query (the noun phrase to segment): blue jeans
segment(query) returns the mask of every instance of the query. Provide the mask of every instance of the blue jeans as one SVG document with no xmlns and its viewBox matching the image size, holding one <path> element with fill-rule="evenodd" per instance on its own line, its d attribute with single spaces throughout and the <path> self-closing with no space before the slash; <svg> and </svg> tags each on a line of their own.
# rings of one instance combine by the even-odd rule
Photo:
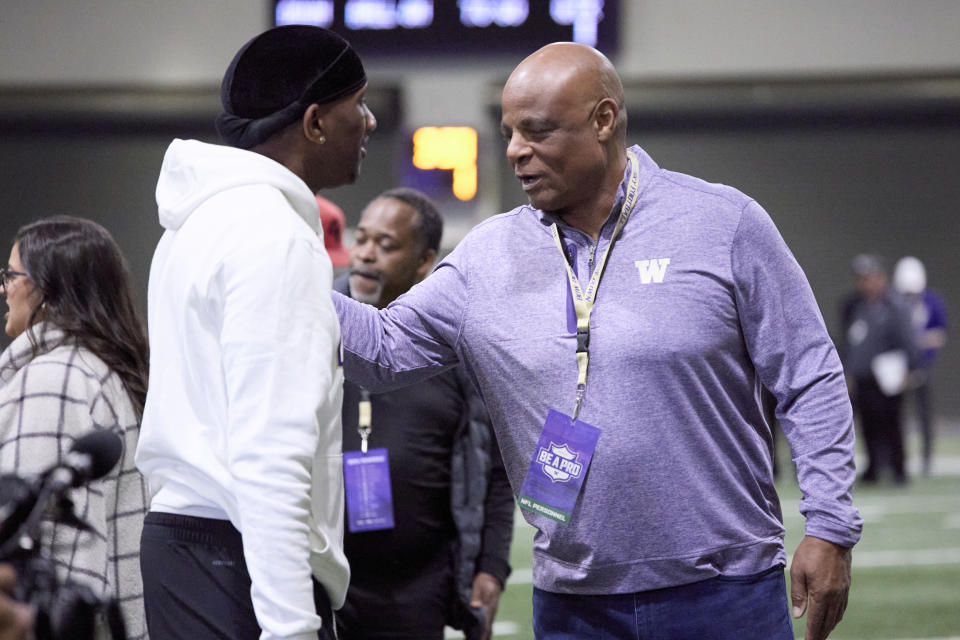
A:
<svg viewBox="0 0 960 640">
<path fill-rule="evenodd" d="M 783 566 L 777 566 L 769 570 L 748 576 L 720 576 L 687 585 L 627 594 L 586 596 L 553 593 L 533 588 L 533 629 L 538 640 L 793 640 L 794 636 L 788 607 Z"/>
</svg>

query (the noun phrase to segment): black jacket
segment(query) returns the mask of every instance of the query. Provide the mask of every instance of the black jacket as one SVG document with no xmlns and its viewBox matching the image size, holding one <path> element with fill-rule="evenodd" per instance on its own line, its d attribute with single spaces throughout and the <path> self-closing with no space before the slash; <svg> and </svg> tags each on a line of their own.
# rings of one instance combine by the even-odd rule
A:
<svg viewBox="0 0 960 640">
<path fill-rule="evenodd" d="M 436 394 L 440 394 L 440 382 L 455 384 L 463 398 L 464 410 L 457 423 L 450 453 L 450 510 L 456 533 L 453 551 L 453 572 L 457 589 L 457 598 L 451 598 L 451 607 L 447 615 L 447 625 L 464 630 L 468 639 L 482 629 L 483 613 L 468 606 L 474 577 L 479 571 L 491 574 L 504 584 L 511 570 L 509 564 L 509 550 L 513 532 L 514 496 L 508 481 L 494 433 L 481 397 L 461 366 L 438 376 Z M 334 290 L 349 296 L 348 278 L 340 277 L 334 283 Z M 358 393 L 357 387 L 347 380 L 345 384 L 346 396 L 353 397 Z M 348 423 L 345 403 L 344 432 L 356 428 L 355 417 L 350 411 L 352 425 Z M 403 394 L 403 389 L 389 393 Z M 374 410 L 374 432 L 377 420 Z M 386 394 L 374 394 L 375 399 Z"/>
</svg>

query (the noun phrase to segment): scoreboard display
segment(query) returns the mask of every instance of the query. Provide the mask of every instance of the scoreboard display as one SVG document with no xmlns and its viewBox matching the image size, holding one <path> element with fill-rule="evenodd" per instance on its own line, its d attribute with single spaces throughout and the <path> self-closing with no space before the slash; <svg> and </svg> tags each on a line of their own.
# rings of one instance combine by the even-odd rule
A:
<svg viewBox="0 0 960 640">
<path fill-rule="evenodd" d="M 478 55 L 523 53 L 553 41 L 576 41 L 595 47 L 608 55 L 614 53 L 617 45 L 618 5 L 617 0 L 273 0 L 273 25 L 310 24 L 329 28 L 341 34 L 363 55 Z"/>
</svg>

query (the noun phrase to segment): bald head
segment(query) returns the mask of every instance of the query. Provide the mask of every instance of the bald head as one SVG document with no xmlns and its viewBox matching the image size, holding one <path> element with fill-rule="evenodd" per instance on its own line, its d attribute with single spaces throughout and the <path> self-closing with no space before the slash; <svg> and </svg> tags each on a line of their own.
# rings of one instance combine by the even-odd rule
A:
<svg viewBox="0 0 960 640">
<path fill-rule="evenodd" d="M 540 101 L 548 102 L 559 107 L 593 106 L 606 98 L 617 106 L 616 138 L 621 142 L 625 141 L 626 125 L 623 85 L 612 63 L 601 53 L 590 46 L 571 42 L 556 42 L 542 47 L 522 61 L 511 74 L 504 88 L 504 98 L 520 95 L 537 96 Z"/>
<path fill-rule="evenodd" d="M 609 60 L 593 48 L 576 43 L 554 43 L 541 48 L 522 61 L 511 74 L 503 90 L 501 132 L 507 143 L 506 155 L 531 204 L 538 209 L 551 212 L 591 233 L 601 225 L 610 212 L 626 167 L 626 114 L 621 81 Z"/>
</svg>

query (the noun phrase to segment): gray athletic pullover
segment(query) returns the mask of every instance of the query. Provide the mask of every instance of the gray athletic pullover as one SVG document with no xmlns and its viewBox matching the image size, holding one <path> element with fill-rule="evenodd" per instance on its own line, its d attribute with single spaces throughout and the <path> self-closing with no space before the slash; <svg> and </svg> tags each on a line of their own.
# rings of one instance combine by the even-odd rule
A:
<svg viewBox="0 0 960 640">
<path fill-rule="evenodd" d="M 841 366 L 805 276 L 763 208 L 737 190 L 661 169 L 638 146 L 631 149 L 639 158 L 641 196 L 609 256 L 591 317 L 590 370 L 580 418 L 602 431 L 569 525 L 524 511 L 525 519 L 536 528 L 533 576 L 536 587 L 560 593 L 597 594 L 626 593 L 694 582 L 720 574 L 750 574 L 785 562 L 781 508 L 773 485 L 770 429 L 760 413 L 759 384 L 772 390 L 798 472 L 807 533 L 849 547 L 858 541 L 863 520 L 850 502 L 854 476 L 852 415 Z M 429 277 L 381 312 L 336 294 L 334 302 L 342 322 L 345 376 L 371 389 L 398 387 L 463 361 L 476 382 L 490 412 L 515 494 L 529 468 L 548 409 L 572 412 L 577 379 L 575 322 L 570 324 L 567 276 L 549 225 L 557 221 L 582 284 L 609 243 L 626 187 L 626 180 L 598 242 L 547 213 L 524 206 L 479 223 Z"/>
</svg>

